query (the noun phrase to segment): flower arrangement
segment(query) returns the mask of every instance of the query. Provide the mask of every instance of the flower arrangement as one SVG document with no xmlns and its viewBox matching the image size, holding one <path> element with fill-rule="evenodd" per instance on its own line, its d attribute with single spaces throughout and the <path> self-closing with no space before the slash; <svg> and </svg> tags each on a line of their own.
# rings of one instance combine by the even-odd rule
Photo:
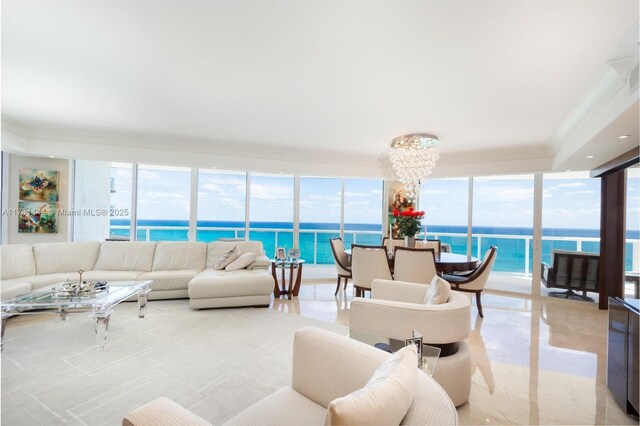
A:
<svg viewBox="0 0 640 426">
<path fill-rule="evenodd" d="M 407 210 L 401 211 L 397 209 L 392 210 L 395 218 L 395 224 L 398 231 L 398 235 L 402 237 L 415 237 L 415 235 L 419 233 L 421 225 L 420 220 L 424 217 L 425 213 L 424 211 L 416 211 L 411 206 Z"/>
</svg>

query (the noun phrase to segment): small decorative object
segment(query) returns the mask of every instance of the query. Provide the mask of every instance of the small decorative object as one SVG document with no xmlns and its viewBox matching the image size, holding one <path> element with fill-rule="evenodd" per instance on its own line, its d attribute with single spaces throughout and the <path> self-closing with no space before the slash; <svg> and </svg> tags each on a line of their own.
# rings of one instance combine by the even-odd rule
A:
<svg viewBox="0 0 640 426">
<path fill-rule="evenodd" d="M 295 262 L 299 259 L 300 255 L 300 250 L 296 248 L 292 248 L 291 250 L 290 248 L 288 255 L 291 261 Z"/>
<path fill-rule="evenodd" d="M 18 218 L 18 233 L 57 233 L 57 226 L 56 203 L 50 203 L 19 201 L 18 206 L 19 213 Z"/>
<path fill-rule="evenodd" d="M 415 245 L 415 236 L 419 233 L 421 225 L 420 220 L 424 217 L 425 213 L 424 211 L 414 211 L 413 207 L 409 207 L 406 211 L 399 211 L 398 209 L 394 209 L 393 214 L 395 221 L 395 225 L 397 228 L 399 236 L 405 237 L 405 245 L 410 246 L 410 241 L 412 238 Z"/>
<path fill-rule="evenodd" d="M 110 285 L 105 281 L 97 281 L 95 282 L 83 281 L 83 275 L 84 271 L 82 269 L 78 271 L 79 275 L 79 280 L 76 282 L 66 282 L 59 286 L 53 288 L 53 293 L 55 298 L 73 297 L 95 295 L 108 291 Z"/>
<path fill-rule="evenodd" d="M 58 202 L 58 171 L 50 170 L 28 169 L 21 169 L 19 177 L 19 199 L 27 201 L 54 202 Z"/>
<path fill-rule="evenodd" d="M 284 261 L 286 259 L 286 255 L 285 248 L 283 247 L 280 247 L 276 248 L 276 260 Z"/>
<path fill-rule="evenodd" d="M 412 332 L 412 337 L 408 339 L 405 339 L 405 345 L 408 346 L 412 344 L 416 346 L 418 357 L 418 367 L 422 369 L 423 363 L 422 351 L 423 345 L 423 336 L 414 329 Z"/>
</svg>

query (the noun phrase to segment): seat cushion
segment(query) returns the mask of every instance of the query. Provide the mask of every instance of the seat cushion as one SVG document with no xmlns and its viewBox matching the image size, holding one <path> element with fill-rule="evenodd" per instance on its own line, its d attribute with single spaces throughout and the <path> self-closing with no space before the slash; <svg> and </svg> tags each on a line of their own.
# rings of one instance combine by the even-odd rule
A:
<svg viewBox="0 0 640 426">
<path fill-rule="evenodd" d="M 8 279 L 28 276 L 36 274 L 36 270 L 35 265 L 32 246 L 27 244 L 12 244 L 8 245 L 2 245 L 0 248 L 0 279 L 4 280 Z"/>
<path fill-rule="evenodd" d="M 310 425 L 322 425 L 326 414 L 326 409 L 305 397 L 291 388 L 282 388 L 246 409 L 225 423 L 227 425 L 260 425 L 287 426 Z"/>
<path fill-rule="evenodd" d="M 416 393 L 416 368 L 418 359 L 415 345 L 410 345 L 401 349 L 385 361 L 375 372 L 365 387 L 332 401 L 327 408 L 325 424 L 329 425 L 379 424 L 399 425 L 409 409 Z"/>
<path fill-rule="evenodd" d="M 181 289 L 186 290 L 190 281 L 201 271 L 199 270 L 175 270 L 170 271 L 155 271 L 143 273 L 136 278 L 139 280 L 154 280 L 150 288 L 154 290 L 177 290 Z"/>
<path fill-rule="evenodd" d="M 93 269 L 108 271 L 151 271 L 156 246 L 156 242 L 105 242 L 101 244 L 97 261 Z"/>
<path fill-rule="evenodd" d="M 100 242 L 88 241 L 86 242 L 52 243 L 46 243 L 34 244 L 33 249 L 36 268 L 36 273 L 39 275 L 68 272 L 75 272 L 81 269 L 87 271 L 94 268 L 100 247 Z"/>
<path fill-rule="evenodd" d="M 83 274 L 83 280 L 94 281 L 133 281 L 137 280 L 139 276 L 146 272 L 144 271 L 121 271 L 99 270 L 92 270 L 94 271 L 89 271 Z M 79 278 L 78 274 L 72 274 L 72 279 L 76 280 Z"/>
<path fill-rule="evenodd" d="M 274 288 L 274 282 L 272 276 L 265 270 L 218 271 L 207 269 L 197 275 L 189 284 L 189 297 L 193 299 L 204 298 L 229 297 L 241 296 L 262 295 L 270 294 Z"/>
<path fill-rule="evenodd" d="M 196 270 L 201 271 L 205 268 L 207 251 L 207 244 L 200 242 L 159 242 L 157 244 L 153 260 L 152 271 L 183 270 Z"/>
<path fill-rule="evenodd" d="M 7 280 L 0 281 L 0 299 L 5 300 L 10 299 L 19 295 L 25 294 L 31 291 L 32 287 L 30 283 L 26 281 L 22 281 L 21 279 L 11 279 Z"/>
<path fill-rule="evenodd" d="M 31 283 L 33 290 L 53 285 L 62 283 L 66 281 L 70 278 L 73 273 L 65 272 L 58 273 L 39 275 L 35 275 L 28 277 L 24 277 L 23 279 Z"/>
</svg>

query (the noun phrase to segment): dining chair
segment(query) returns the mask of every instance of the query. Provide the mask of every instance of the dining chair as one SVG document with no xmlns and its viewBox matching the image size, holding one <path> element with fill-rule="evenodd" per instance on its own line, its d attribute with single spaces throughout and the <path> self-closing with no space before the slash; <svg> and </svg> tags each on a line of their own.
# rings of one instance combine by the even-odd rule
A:
<svg viewBox="0 0 640 426">
<path fill-rule="evenodd" d="M 338 294 L 343 279 L 344 281 L 344 291 L 346 291 L 348 281 L 352 276 L 351 262 L 347 254 L 346 255 L 344 244 L 342 238 L 332 238 L 330 241 L 332 251 L 338 276 L 336 289 L 334 295 Z"/>
<path fill-rule="evenodd" d="M 399 246 L 403 246 L 404 244 L 404 238 L 390 238 L 386 236 L 382 238 L 382 245 L 386 247 L 388 252 L 392 252 L 394 251 L 394 247 Z"/>
<path fill-rule="evenodd" d="M 392 280 L 387 255 L 387 248 L 384 246 L 372 246 L 352 244 L 352 274 L 353 284 L 356 291 L 356 297 L 362 297 L 365 291 L 371 291 L 371 284 L 374 279 L 383 279 Z"/>
<path fill-rule="evenodd" d="M 438 239 L 427 239 L 425 240 L 416 240 L 415 247 L 418 248 L 423 248 L 432 249 L 436 252 L 435 253 L 436 258 L 439 257 L 441 252 L 442 252 L 442 248 L 441 241 Z"/>
<path fill-rule="evenodd" d="M 442 277 L 450 283 L 455 290 L 466 292 L 475 293 L 476 297 L 476 302 L 479 316 L 484 319 L 481 301 L 481 294 L 486 285 L 490 273 L 496 260 L 498 247 L 494 246 L 491 246 L 486 253 L 481 264 L 469 274 L 465 275 L 444 274 Z"/>
<path fill-rule="evenodd" d="M 437 273 L 435 259 L 435 253 L 433 248 L 412 248 L 396 246 L 394 253 L 394 280 L 401 281 L 424 284 L 430 284 L 432 280 Z"/>
</svg>

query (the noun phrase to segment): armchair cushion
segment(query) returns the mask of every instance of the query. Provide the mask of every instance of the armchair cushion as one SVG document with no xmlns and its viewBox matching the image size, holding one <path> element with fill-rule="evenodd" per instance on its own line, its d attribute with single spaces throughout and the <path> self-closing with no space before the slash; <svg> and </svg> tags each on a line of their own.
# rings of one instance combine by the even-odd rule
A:
<svg viewBox="0 0 640 426">
<path fill-rule="evenodd" d="M 340 398 L 333 400 L 328 406 L 325 424 L 336 425 L 375 424 L 400 424 L 411 405 L 415 395 L 417 378 L 415 371 L 417 360 L 417 353 L 414 345 L 402 349 L 386 360 L 375 372 L 365 387 Z"/>
<path fill-rule="evenodd" d="M 427 291 L 425 295 L 424 303 L 432 305 L 439 305 L 447 302 L 450 296 L 451 290 L 451 285 L 445 280 L 437 276 L 435 276 L 431 282 Z"/>
</svg>

